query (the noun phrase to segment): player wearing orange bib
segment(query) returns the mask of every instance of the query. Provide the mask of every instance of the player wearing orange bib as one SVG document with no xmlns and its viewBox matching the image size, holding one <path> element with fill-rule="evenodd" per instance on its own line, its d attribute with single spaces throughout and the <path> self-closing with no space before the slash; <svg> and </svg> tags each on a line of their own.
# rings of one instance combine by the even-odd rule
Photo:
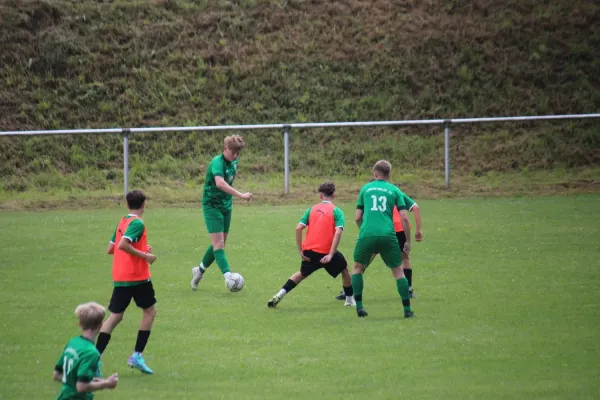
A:
<svg viewBox="0 0 600 400">
<path fill-rule="evenodd" d="M 133 299 L 138 307 L 144 310 L 133 355 L 128 360 L 128 365 L 147 374 L 153 374 L 152 370 L 147 366 L 142 354 L 149 338 L 151 329 L 156 313 L 155 305 L 156 301 L 149 267 L 157 258 L 151 253 L 152 249 L 147 243 L 147 233 L 141 217 L 144 211 L 146 196 L 140 190 L 134 190 L 126 195 L 129 214 L 121 219 L 111 239 L 107 250 L 108 254 L 114 254 L 112 272 L 114 287 L 109 307 L 111 314 L 101 327 L 96 346 L 101 355 L 110 341 L 111 333 L 122 320 L 124 313 Z"/>
<path fill-rule="evenodd" d="M 316 271 L 323 268 L 334 278 L 341 274 L 346 299 L 345 306 L 355 306 L 352 288 L 351 278 L 344 255 L 337 250 L 344 227 L 344 214 L 340 209 L 333 205 L 332 201 L 335 196 L 335 184 L 326 182 L 319 187 L 321 202 L 308 209 L 296 227 L 296 240 L 300 256 L 302 260 L 300 270 L 291 276 L 278 293 L 274 295 L 268 303 L 268 307 L 274 307 L 282 300 L 285 295 L 296 287 L 302 281 Z M 308 227 L 304 242 L 302 242 L 303 230 Z"/>
</svg>

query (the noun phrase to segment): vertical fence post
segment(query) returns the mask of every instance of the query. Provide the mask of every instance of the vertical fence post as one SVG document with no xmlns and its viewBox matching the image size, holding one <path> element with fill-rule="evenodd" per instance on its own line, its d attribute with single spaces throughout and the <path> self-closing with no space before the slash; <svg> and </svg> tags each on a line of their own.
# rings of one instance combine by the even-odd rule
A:
<svg viewBox="0 0 600 400">
<path fill-rule="evenodd" d="M 285 193 L 288 194 L 289 192 L 289 136 L 290 126 L 286 125 L 284 128 L 284 179 Z"/>
<path fill-rule="evenodd" d="M 129 180 L 129 160 L 128 162 L 129 154 L 129 137 L 130 129 L 123 129 L 122 132 L 124 134 L 123 141 L 123 159 L 124 167 L 123 173 L 124 179 L 124 196 L 126 196 L 128 192 Z"/>
<path fill-rule="evenodd" d="M 449 151 L 450 145 L 449 141 L 450 139 L 450 122 L 451 121 L 447 120 L 444 122 L 445 150 L 445 188 L 448 190 L 450 187 L 450 149 Z"/>
</svg>

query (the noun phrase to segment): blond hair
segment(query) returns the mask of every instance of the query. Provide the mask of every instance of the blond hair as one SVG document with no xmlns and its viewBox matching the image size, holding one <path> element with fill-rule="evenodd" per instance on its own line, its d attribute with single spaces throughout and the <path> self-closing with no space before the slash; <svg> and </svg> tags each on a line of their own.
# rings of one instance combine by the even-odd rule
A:
<svg viewBox="0 0 600 400">
<path fill-rule="evenodd" d="M 373 169 L 376 173 L 377 172 L 385 178 L 389 177 L 391 173 L 392 166 L 390 162 L 386 160 L 380 160 L 375 163 Z"/>
<path fill-rule="evenodd" d="M 227 136 L 224 140 L 224 145 L 229 149 L 234 151 L 238 151 L 246 147 L 246 143 L 244 141 L 243 137 L 240 135 L 230 135 L 232 136 Z"/>
<path fill-rule="evenodd" d="M 87 302 L 89 303 L 84 303 L 77 306 L 75 313 L 79 320 L 80 325 L 83 330 L 93 329 L 97 329 L 101 326 L 105 316 L 106 312 L 104 307 L 99 304 L 95 302 Z"/>
</svg>

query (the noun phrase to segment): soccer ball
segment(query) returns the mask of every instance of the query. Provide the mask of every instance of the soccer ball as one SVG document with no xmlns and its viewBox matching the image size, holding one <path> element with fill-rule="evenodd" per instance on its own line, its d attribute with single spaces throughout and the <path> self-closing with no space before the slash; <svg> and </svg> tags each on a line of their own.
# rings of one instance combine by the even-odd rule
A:
<svg viewBox="0 0 600 400">
<path fill-rule="evenodd" d="M 245 282 L 244 279 L 241 274 L 237 273 L 231 273 L 230 277 L 226 281 L 226 285 L 229 291 L 232 292 L 238 292 L 242 290 L 244 286 Z"/>
</svg>

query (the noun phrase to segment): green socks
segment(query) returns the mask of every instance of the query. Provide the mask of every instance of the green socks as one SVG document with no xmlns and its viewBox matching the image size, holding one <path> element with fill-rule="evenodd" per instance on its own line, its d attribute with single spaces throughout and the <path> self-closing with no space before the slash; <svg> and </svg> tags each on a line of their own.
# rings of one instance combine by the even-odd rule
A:
<svg viewBox="0 0 600 400">
<path fill-rule="evenodd" d="M 213 253 L 213 247 L 211 244 L 207 249 L 203 257 L 202 262 L 200 266 L 201 272 L 204 273 L 209 266 L 215 261 L 215 257 Z"/>
<path fill-rule="evenodd" d="M 352 274 L 351 280 L 352 282 L 352 287 L 356 304 L 356 308 L 358 309 L 362 309 L 363 307 L 362 297 L 363 287 L 363 275 L 361 274 Z"/>
<path fill-rule="evenodd" d="M 404 278 L 401 278 L 396 281 L 397 285 L 397 289 L 400 296 L 401 297 L 405 312 L 406 311 L 412 311 L 411 308 L 410 303 L 409 286 L 408 281 L 406 277 L 402 277 Z"/>
<path fill-rule="evenodd" d="M 230 268 L 224 249 L 217 249 L 219 250 L 214 250 L 213 254 L 219 268 L 223 274 L 230 272 Z"/>
</svg>

